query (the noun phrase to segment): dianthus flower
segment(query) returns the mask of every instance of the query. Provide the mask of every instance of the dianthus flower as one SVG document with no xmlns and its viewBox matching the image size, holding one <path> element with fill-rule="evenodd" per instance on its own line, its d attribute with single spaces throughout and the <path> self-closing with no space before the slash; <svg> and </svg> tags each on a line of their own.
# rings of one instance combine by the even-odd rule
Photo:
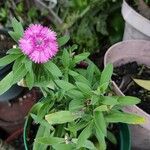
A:
<svg viewBox="0 0 150 150">
<path fill-rule="evenodd" d="M 32 24 L 26 29 L 23 36 L 19 41 L 19 46 L 22 52 L 28 56 L 33 62 L 38 63 L 44 63 L 48 61 L 54 56 L 55 56 L 58 50 L 58 46 L 57 42 L 56 33 L 47 27 L 45 27 L 39 24 Z"/>
</svg>

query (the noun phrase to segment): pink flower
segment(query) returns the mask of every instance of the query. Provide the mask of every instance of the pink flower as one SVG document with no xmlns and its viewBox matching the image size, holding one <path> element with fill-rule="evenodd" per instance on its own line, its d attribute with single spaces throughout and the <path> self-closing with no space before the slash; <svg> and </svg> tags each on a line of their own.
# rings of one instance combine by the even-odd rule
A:
<svg viewBox="0 0 150 150">
<path fill-rule="evenodd" d="M 57 40 L 56 35 L 56 33 L 50 29 L 39 24 L 32 24 L 26 29 L 23 36 L 19 41 L 19 46 L 23 53 L 29 56 L 29 57 L 33 62 L 38 63 L 44 63 L 48 61 L 54 56 L 55 56 L 58 50 L 58 44 L 56 40 Z"/>
</svg>

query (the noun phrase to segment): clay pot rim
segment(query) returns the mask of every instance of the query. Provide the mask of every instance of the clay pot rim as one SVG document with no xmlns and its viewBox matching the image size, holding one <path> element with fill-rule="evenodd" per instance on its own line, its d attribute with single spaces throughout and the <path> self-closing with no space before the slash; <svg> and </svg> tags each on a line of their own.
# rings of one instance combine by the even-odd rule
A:
<svg viewBox="0 0 150 150">
<path fill-rule="evenodd" d="M 135 44 L 140 42 L 140 43 L 144 44 L 146 43 L 150 43 L 150 41 L 142 40 L 125 40 L 127 41 L 122 41 L 118 43 L 115 44 L 109 48 L 105 54 L 104 59 L 104 66 L 106 66 L 106 63 L 107 65 L 109 58 L 108 60 L 109 53 L 111 53 L 114 48 L 119 46 L 121 45 L 128 44 L 133 43 L 131 44 L 135 43 Z M 145 124 L 140 124 L 140 126 L 141 126 L 149 130 L 150 130 L 149 123 L 150 125 L 150 114 L 146 113 L 146 112 L 135 105 L 130 107 L 129 105 L 129 108 L 134 109 L 138 112 L 139 112 L 138 116 L 139 114 L 146 117 L 147 119 L 145 120 L 147 120 Z M 115 88 L 118 93 L 117 94 L 121 96 L 125 96 L 114 81 L 112 81 L 111 80 L 114 90 Z M 131 57 L 134 55 L 130 55 Z M 128 111 L 127 108 L 126 110 Z"/>
</svg>

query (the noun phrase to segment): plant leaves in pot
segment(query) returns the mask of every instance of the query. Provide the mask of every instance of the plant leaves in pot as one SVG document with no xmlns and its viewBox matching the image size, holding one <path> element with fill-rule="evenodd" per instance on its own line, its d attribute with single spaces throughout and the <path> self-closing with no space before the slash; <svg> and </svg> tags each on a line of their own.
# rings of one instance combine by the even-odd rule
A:
<svg viewBox="0 0 150 150">
<path fill-rule="evenodd" d="M 150 43 L 149 41 L 139 40 L 132 40 L 130 41 L 124 41 L 116 44 L 109 48 L 105 55 L 104 60 L 104 65 L 108 64 L 106 63 L 111 63 L 115 66 L 113 67 L 118 67 L 131 62 L 135 62 L 140 65 L 141 64 L 142 64 L 148 67 L 150 66 Z M 132 140 L 132 144 L 133 148 L 144 149 L 149 149 L 150 145 L 150 114 L 147 113 L 140 108 L 135 105 L 136 106 L 129 106 L 124 108 L 124 111 L 132 113 L 137 114 L 144 117 L 146 120 L 145 124 L 140 125 L 136 126 L 131 126 Z M 122 92 L 114 81 L 112 81 L 114 90 L 118 95 L 124 95 L 123 92 Z M 135 69 L 134 66 L 133 69 Z"/>
<path fill-rule="evenodd" d="M 144 3 L 144 0 L 127 0 L 123 0 L 122 9 L 122 14 L 125 21 L 126 22 L 125 27 L 123 40 L 137 39 L 146 40 L 150 40 L 150 22 L 149 18 L 144 17 L 144 16 L 139 13 L 139 9 L 137 12 L 131 5 L 131 3 L 135 3 L 137 1 L 137 2 L 141 7 L 141 5 L 145 8 L 143 9 L 147 14 L 148 12 L 148 16 L 150 17 L 150 7 Z"/>
<path fill-rule="evenodd" d="M 31 110 L 27 118 L 24 129 L 24 139 L 26 150 L 32 149 L 34 150 L 51 148 L 59 150 L 64 149 L 71 150 L 75 148 L 96 149 L 105 150 L 110 148 L 108 142 L 109 140 L 114 143 L 117 141 L 113 133 L 115 133 L 115 127 L 111 131 L 110 126 L 115 124 L 115 122 L 118 127 L 118 123 L 122 122 L 123 123 L 134 124 L 141 123 L 145 120 L 143 118 L 136 115 L 131 114 L 120 111 L 123 106 L 127 105 L 131 105 L 139 103 L 139 99 L 134 97 L 115 96 L 113 93 L 107 91 L 109 88 L 109 83 L 113 69 L 110 63 L 103 71 L 99 77 L 100 82 L 95 81 L 96 73 L 91 80 L 91 78 L 89 78 L 91 82 L 85 79 L 85 77 L 77 72 L 71 72 L 71 75 L 74 79 L 68 83 L 66 80 L 57 80 L 54 91 L 48 91 L 51 93 L 48 97 L 44 98 L 38 103 L 35 104 Z M 121 150 L 131 150 L 130 140 L 130 136 L 128 128 L 126 124 L 120 124 L 118 129 L 119 129 L 119 142 L 121 143 L 117 143 L 119 147 L 114 147 Z M 94 71 L 87 71 L 83 69 L 82 72 L 84 71 L 84 75 L 91 77 Z M 62 97 L 60 99 L 59 93 Z M 63 92 L 60 94 L 61 90 Z M 94 69 L 96 69 L 93 65 Z M 123 126 L 125 127 L 123 130 Z"/>
</svg>

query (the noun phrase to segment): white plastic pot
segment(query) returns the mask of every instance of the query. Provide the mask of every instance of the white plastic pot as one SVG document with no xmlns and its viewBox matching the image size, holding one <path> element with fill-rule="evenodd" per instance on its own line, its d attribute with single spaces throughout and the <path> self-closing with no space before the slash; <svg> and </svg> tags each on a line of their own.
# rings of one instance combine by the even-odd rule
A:
<svg viewBox="0 0 150 150">
<path fill-rule="evenodd" d="M 149 20 L 141 15 L 137 12 L 130 6 L 128 4 L 126 1 L 127 0 L 123 0 L 122 9 L 122 14 L 124 19 L 126 23 L 125 24 L 125 28 L 124 33 L 123 40 L 138 39 L 145 40 L 150 40 L 150 20 Z"/>
<path fill-rule="evenodd" d="M 107 63 L 111 63 L 115 66 L 114 67 L 120 66 L 127 63 L 135 61 L 139 64 L 144 64 L 148 66 L 150 66 L 150 41 L 138 40 L 132 40 L 128 41 L 124 41 L 116 44 L 109 48 L 109 49 L 106 53 L 104 59 L 104 65 L 106 65 Z M 133 125 L 131 126 L 132 142 L 132 146 L 134 149 L 141 150 L 149 150 L 150 148 L 150 114 L 148 114 L 141 109 L 135 105 L 135 106 L 124 107 L 124 111 L 131 113 L 133 113 L 144 117 L 146 120 L 145 124 L 137 125 Z M 112 81 L 115 93 L 119 95 L 124 95 L 114 81 Z"/>
</svg>

